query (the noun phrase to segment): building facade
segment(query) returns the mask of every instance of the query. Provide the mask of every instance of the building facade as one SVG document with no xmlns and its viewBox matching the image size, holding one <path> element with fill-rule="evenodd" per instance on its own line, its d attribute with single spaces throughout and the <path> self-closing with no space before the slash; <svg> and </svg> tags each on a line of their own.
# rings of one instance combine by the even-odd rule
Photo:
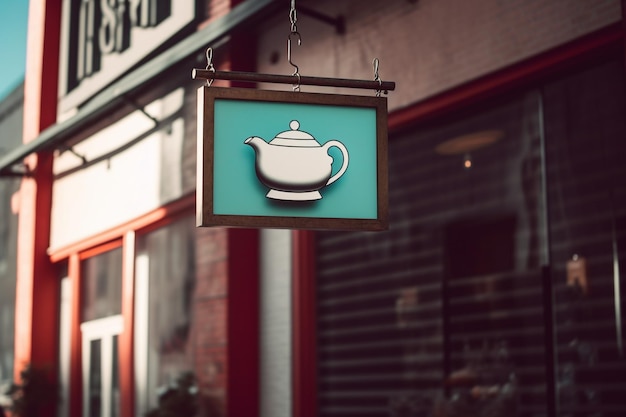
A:
<svg viewBox="0 0 626 417">
<path fill-rule="evenodd" d="M 17 208 L 15 201 L 20 182 L 19 178 L 3 178 L 0 182 L 0 248 L 0 305 L 0 368 L 0 406 L 5 406 L 8 399 L 4 394 L 9 387 L 13 379 L 15 302 L 17 234 L 18 225 Z M 21 84 L 17 87 L 4 98 L 0 104 L 0 129 L 2 136 L 0 147 L 3 153 L 7 153 L 21 145 L 22 130 L 23 94 L 23 85 Z"/>
<path fill-rule="evenodd" d="M 43 370 L 59 387 L 58 416 L 141 416 L 156 408 L 191 376 L 198 416 L 622 416 L 626 411 L 622 279 L 626 257 L 625 167 L 626 133 L 624 2 L 619 0 L 534 2 L 489 0 L 297 1 L 295 15 L 286 0 L 116 1 L 31 0 L 27 69 L 24 98 L 24 144 L 0 158 L 1 175 L 24 174 L 19 191 L 15 321 L 14 376 L 27 366 Z M 291 75 L 285 43 L 295 24 L 303 44 L 292 47 L 292 59 L 302 75 L 373 80 L 372 59 L 379 58 L 381 78 L 396 81 L 397 90 L 389 92 L 389 230 L 382 232 L 312 231 L 195 227 L 196 149 L 196 91 L 204 82 L 191 79 L 191 69 L 207 66 L 206 47 L 212 47 L 216 69 Z M 373 92 L 302 86 L 303 91 L 367 95 Z M 247 85 L 255 88 L 290 90 L 292 85 Z M 236 86 L 235 82 L 215 81 L 212 86 Z"/>
</svg>

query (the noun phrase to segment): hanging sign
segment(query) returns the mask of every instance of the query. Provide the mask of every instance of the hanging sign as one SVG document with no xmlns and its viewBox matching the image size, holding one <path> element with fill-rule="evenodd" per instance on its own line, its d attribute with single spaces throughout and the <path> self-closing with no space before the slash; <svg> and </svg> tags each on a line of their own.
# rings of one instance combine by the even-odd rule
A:
<svg viewBox="0 0 626 417">
<path fill-rule="evenodd" d="M 203 86 L 198 91 L 198 143 L 197 226 L 273 227 L 299 229 L 342 229 L 383 230 L 388 227 L 387 210 L 388 189 L 387 180 L 387 98 L 374 97 L 211 87 Z"/>
</svg>

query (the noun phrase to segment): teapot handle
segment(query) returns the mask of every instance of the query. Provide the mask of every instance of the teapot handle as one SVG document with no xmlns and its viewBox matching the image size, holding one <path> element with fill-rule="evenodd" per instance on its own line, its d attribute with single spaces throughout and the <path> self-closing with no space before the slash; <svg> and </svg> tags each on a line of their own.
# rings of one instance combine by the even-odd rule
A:
<svg viewBox="0 0 626 417">
<path fill-rule="evenodd" d="M 344 145 L 340 142 L 336 140 L 332 140 L 327 142 L 323 145 L 323 148 L 326 149 L 326 153 L 333 146 L 338 148 L 341 152 L 343 156 L 343 162 L 340 170 L 327 181 L 326 185 L 330 185 L 337 180 L 344 174 L 347 169 L 349 161 L 348 151 Z"/>
</svg>

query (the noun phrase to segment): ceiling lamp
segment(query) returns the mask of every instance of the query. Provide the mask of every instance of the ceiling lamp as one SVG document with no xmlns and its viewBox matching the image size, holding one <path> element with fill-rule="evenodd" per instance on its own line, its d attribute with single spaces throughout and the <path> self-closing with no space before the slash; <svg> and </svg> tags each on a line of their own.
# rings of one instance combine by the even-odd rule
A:
<svg viewBox="0 0 626 417">
<path fill-rule="evenodd" d="M 463 163 L 464 168 L 468 169 L 472 167 L 471 152 L 493 144 L 502 138 L 504 134 L 504 132 L 500 130 L 485 130 L 465 135 L 459 136 L 441 143 L 435 147 L 435 151 L 437 154 L 444 155 L 455 155 L 464 154 Z"/>
</svg>

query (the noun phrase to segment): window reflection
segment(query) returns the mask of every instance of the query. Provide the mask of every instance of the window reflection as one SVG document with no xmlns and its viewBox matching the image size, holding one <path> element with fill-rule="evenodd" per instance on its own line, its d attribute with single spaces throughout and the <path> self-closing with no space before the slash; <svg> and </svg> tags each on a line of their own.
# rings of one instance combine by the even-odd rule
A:
<svg viewBox="0 0 626 417">
<path fill-rule="evenodd" d="M 102 389 L 101 383 L 102 379 L 102 374 L 101 370 L 102 366 L 101 349 L 101 340 L 92 340 L 90 343 L 91 347 L 89 361 L 89 376 L 88 389 L 89 395 L 88 399 L 90 416 L 95 417 L 101 417 Z"/>
<path fill-rule="evenodd" d="M 318 279 L 319 407 L 321 416 L 439 416 L 542 417 L 548 415 L 575 417 L 614 417 L 626 415 L 626 366 L 623 329 L 626 196 L 626 138 L 623 62 L 600 63 L 494 106 L 472 109 L 470 114 L 457 114 L 440 123 L 407 132 L 389 141 L 389 231 L 384 233 L 326 232 L 318 234 Z M 499 132 L 489 139 L 483 132 Z"/>
<path fill-rule="evenodd" d="M 118 314 L 121 314 L 122 256 L 122 248 L 120 247 L 85 260 L 81 263 L 82 291 L 82 314 L 81 321 L 85 322 Z"/>
<path fill-rule="evenodd" d="M 319 240 L 319 274 L 320 410 L 322 416 L 512 416 L 545 411 L 545 377 L 542 328 L 536 324 L 543 319 L 539 257 L 543 245 L 539 223 L 541 184 L 540 142 L 537 95 L 531 94 L 474 116 L 408 134 L 390 141 L 390 231 L 380 234 L 323 232 Z"/>
<path fill-rule="evenodd" d="M 136 357 L 140 381 L 144 381 L 138 388 L 138 395 L 144 412 L 157 406 L 160 395 L 187 373 L 193 371 L 194 348 L 192 334 L 193 297 L 195 284 L 195 227 L 192 218 L 185 218 L 141 237 L 138 242 L 137 274 L 138 296 L 137 308 L 146 310 L 144 319 L 142 311 L 138 311 L 136 335 L 138 353 Z M 142 334 L 145 338 L 145 342 L 141 341 Z"/>
<path fill-rule="evenodd" d="M 550 230 L 554 243 L 551 248 L 555 307 L 555 344 L 557 399 L 561 415 L 614 417 L 626 415 L 626 358 L 623 351 L 623 276 L 626 247 L 624 243 L 624 219 L 626 215 L 626 165 L 624 161 L 626 157 L 626 128 L 623 115 L 626 108 L 623 92 L 625 87 L 622 62 L 609 62 L 556 81 L 545 88 L 545 109 L 547 156 L 551 162 L 548 172 L 548 190 L 551 197 L 550 212 Z"/>
</svg>

